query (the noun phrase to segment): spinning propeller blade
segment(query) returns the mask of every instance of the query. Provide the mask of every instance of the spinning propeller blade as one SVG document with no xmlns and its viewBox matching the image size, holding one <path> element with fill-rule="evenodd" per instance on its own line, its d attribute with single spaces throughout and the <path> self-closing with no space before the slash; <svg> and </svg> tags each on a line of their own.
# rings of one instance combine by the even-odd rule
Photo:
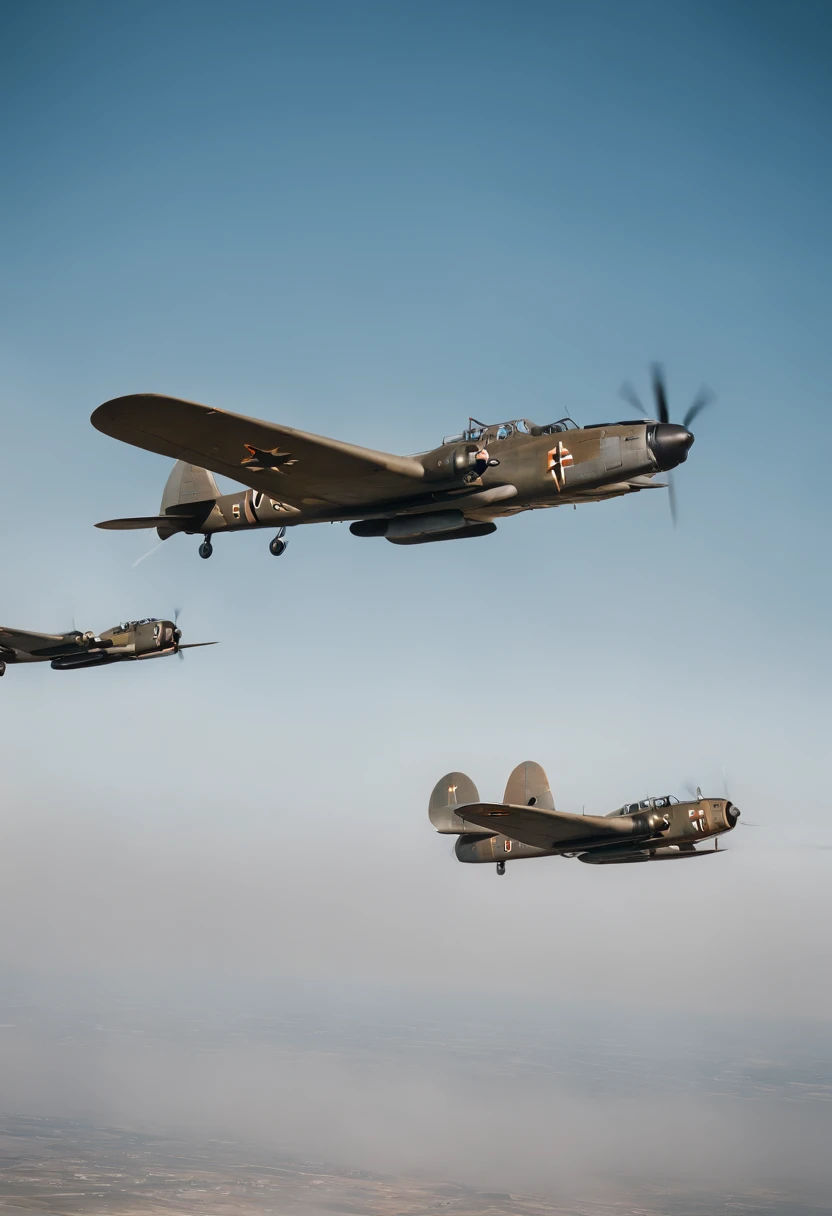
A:
<svg viewBox="0 0 832 1216">
<path fill-rule="evenodd" d="M 178 621 L 182 610 L 180 606 L 174 609 L 173 619 L 176 643 L 176 652 L 180 660 L 184 661 L 184 657 L 183 651 L 187 649 L 214 645 L 219 643 L 213 641 L 204 643 L 181 643 L 180 639 L 182 635 L 181 631 L 178 626 Z"/>
<path fill-rule="evenodd" d="M 726 800 L 730 800 L 726 775 L 724 766 L 721 766 L 721 771 L 724 796 Z M 756 828 L 769 826 L 748 821 L 741 817 L 739 821 L 740 826 Z M 739 811 L 735 805 L 734 809 L 739 816 Z"/>
<path fill-rule="evenodd" d="M 669 411 L 663 373 L 662 365 L 656 363 L 652 365 L 651 372 L 653 390 L 657 408 L 657 415 L 659 422 L 665 424 L 669 422 Z"/>
<path fill-rule="evenodd" d="M 689 408 L 683 419 L 683 425 L 687 430 L 693 421 L 704 409 L 715 401 L 715 394 L 709 389 L 703 386 Z"/>
<path fill-rule="evenodd" d="M 651 367 L 651 379 L 655 405 L 656 420 L 661 424 L 669 424 L 670 415 L 666 385 L 662 366 L 655 362 Z M 683 417 L 682 426 L 687 430 L 696 417 L 715 400 L 715 394 L 703 385 Z M 630 383 L 625 383 L 620 390 L 620 396 L 644 416 L 648 416 L 648 412 Z M 677 502 L 673 475 L 671 471 L 667 475 L 671 519 L 675 528 L 678 519 Z"/>
</svg>

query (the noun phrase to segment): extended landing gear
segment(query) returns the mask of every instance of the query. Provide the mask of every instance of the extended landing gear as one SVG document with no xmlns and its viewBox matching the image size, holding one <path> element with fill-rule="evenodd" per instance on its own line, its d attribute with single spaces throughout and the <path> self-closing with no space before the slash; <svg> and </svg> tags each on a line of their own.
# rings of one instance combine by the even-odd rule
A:
<svg viewBox="0 0 832 1216">
<path fill-rule="evenodd" d="M 198 551 L 201 558 L 206 559 L 210 558 L 213 552 L 213 547 L 210 540 L 210 534 L 205 534 L 204 541 L 200 546 Z"/>
<path fill-rule="evenodd" d="M 505 867 L 506 863 L 504 861 L 500 861 L 496 863 L 497 876 L 501 876 L 505 874 Z"/>
<path fill-rule="evenodd" d="M 1 678 L 5 674 L 6 670 L 6 666 L 5 662 L 0 662 L 0 676 Z"/>
<path fill-rule="evenodd" d="M 286 550 L 288 543 L 285 539 L 286 527 L 282 526 L 276 535 L 269 544 L 269 551 L 274 556 L 281 556 Z"/>
</svg>

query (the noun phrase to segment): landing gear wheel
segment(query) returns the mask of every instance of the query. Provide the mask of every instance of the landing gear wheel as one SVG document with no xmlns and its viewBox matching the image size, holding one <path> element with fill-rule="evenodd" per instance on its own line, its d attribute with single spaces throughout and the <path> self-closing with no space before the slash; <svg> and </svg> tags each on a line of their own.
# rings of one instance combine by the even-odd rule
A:
<svg viewBox="0 0 832 1216">
<path fill-rule="evenodd" d="M 1 678 L 5 674 L 6 670 L 6 666 L 5 662 L 0 662 L 0 676 Z"/>
<path fill-rule="evenodd" d="M 200 546 L 198 551 L 201 558 L 206 559 L 210 558 L 213 552 L 213 547 L 210 540 L 206 539 Z"/>
<path fill-rule="evenodd" d="M 501 876 L 505 874 L 505 861 L 499 861 L 496 864 L 497 875 Z"/>
<path fill-rule="evenodd" d="M 286 529 L 285 526 L 280 528 L 277 534 L 269 544 L 269 551 L 274 556 L 281 556 L 286 550 L 288 542 L 284 538 Z"/>
</svg>

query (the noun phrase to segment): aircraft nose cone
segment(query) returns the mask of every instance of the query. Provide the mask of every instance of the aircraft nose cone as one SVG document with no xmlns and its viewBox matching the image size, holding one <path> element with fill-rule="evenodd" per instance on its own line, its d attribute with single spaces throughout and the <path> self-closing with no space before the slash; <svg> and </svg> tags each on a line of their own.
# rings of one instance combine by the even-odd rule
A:
<svg viewBox="0 0 832 1216">
<path fill-rule="evenodd" d="M 725 812 L 725 816 L 727 821 L 732 828 L 735 826 L 739 819 L 740 815 L 740 810 L 729 801 L 726 803 Z"/>
<path fill-rule="evenodd" d="M 680 424 L 670 423 L 659 423 L 653 429 L 648 442 L 659 469 L 663 471 L 669 471 L 686 460 L 690 448 L 694 441 L 694 435 Z"/>
</svg>

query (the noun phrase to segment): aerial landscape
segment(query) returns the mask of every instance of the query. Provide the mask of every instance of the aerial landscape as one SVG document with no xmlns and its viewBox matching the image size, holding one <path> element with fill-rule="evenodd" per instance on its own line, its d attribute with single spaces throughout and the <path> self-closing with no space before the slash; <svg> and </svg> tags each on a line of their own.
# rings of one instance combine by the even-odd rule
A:
<svg viewBox="0 0 832 1216">
<path fill-rule="evenodd" d="M 483 0 L 122 3 L 0 2 L 0 240 L 3 585 L 0 597 L 0 1216 L 272 1216 L 812 1216 L 832 1212 L 832 842 L 828 751 L 832 724 L 828 475 L 830 366 L 832 10 L 825 0 Z"/>
<path fill-rule="evenodd" d="M 792 1041 L 787 1026 L 759 1020 L 714 1036 L 683 1016 L 659 1040 L 634 1018 L 613 1024 L 598 1015 L 571 1019 L 555 1028 L 501 1006 L 451 1029 L 441 1008 L 384 1009 L 355 1006 L 323 1011 L 292 1002 L 269 1002 L 270 1014 L 228 1010 L 205 1018 L 196 1006 L 163 1013 L 141 1006 L 44 1011 L 10 999 L 2 1004 L 4 1073 L 15 1075 L 9 1061 L 35 1051 L 66 1084 L 49 1118 L 29 1113 L 40 1104 L 14 1086 L 15 1113 L 0 1121 L 3 1206 L 45 1212 L 366 1212 L 559 1213 L 664 1212 L 700 1214 L 719 1211 L 826 1212 L 832 1207 L 821 1156 L 832 1132 L 832 1075 L 825 1029 L 818 1026 Z M 361 1128 L 339 1128 L 325 1113 L 350 1109 Z M 123 1040 L 142 1043 L 126 1062 Z M 82 1076 L 83 1102 L 69 1081 Z M 313 1130 L 320 1152 L 308 1155 Z M 661 1142 L 671 1128 L 672 1152 Z"/>
</svg>

